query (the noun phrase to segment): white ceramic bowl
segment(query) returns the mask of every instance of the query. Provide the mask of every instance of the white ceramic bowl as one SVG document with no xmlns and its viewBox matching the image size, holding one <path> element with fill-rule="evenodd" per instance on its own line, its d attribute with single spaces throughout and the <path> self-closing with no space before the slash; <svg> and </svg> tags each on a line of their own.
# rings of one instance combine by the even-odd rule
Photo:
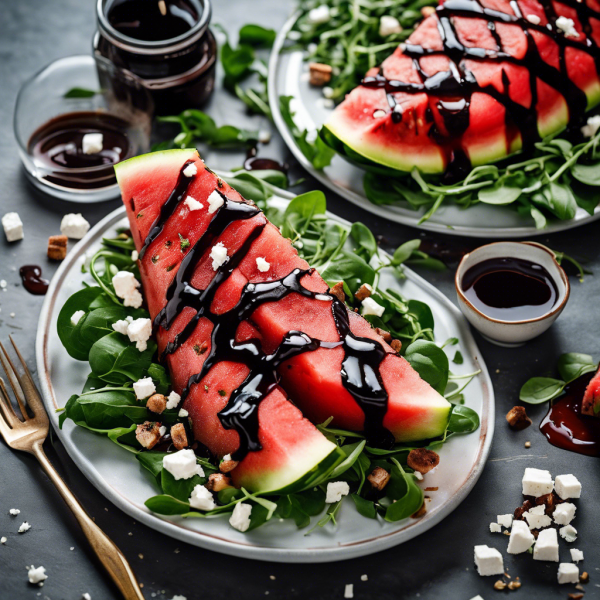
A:
<svg viewBox="0 0 600 600">
<path fill-rule="evenodd" d="M 463 257 L 456 271 L 455 280 L 459 307 L 467 319 L 488 341 L 501 346 L 512 347 L 519 346 L 541 334 L 548 329 L 564 309 L 570 294 L 570 284 L 567 276 L 556 260 L 553 252 L 544 246 L 534 242 L 497 242 L 480 247 Z M 462 287 L 462 279 L 468 269 L 483 261 L 502 257 L 518 258 L 531 261 L 544 267 L 556 283 L 558 294 L 556 302 L 550 311 L 537 318 L 519 321 L 508 321 L 495 319 L 484 314 L 473 305 L 464 294 Z"/>
</svg>

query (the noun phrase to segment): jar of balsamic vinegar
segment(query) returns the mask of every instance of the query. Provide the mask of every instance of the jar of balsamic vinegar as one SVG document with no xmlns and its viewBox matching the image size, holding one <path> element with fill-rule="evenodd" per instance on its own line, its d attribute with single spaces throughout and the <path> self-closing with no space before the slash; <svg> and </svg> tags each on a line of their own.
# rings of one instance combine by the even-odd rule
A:
<svg viewBox="0 0 600 600">
<path fill-rule="evenodd" d="M 141 79 L 151 93 L 157 114 L 174 114 L 186 109 L 199 107 L 208 99 L 214 88 L 217 51 L 215 39 L 208 26 L 211 18 L 211 0 L 97 0 L 97 17 L 98 29 L 93 40 L 94 54 L 103 56 L 122 69 L 128 70 Z"/>
</svg>

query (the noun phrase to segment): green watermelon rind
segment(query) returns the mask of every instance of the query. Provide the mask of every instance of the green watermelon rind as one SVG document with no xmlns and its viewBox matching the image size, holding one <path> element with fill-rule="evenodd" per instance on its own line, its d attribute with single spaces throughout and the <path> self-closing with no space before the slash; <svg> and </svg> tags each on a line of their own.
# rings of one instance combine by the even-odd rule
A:
<svg viewBox="0 0 600 600">
<path fill-rule="evenodd" d="M 121 178 L 125 176 L 137 167 L 141 167 L 147 164 L 149 161 L 164 165 L 165 162 L 173 162 L 182 165 L 181 161 L 186 159 L 194 159 L 198 157 L 198 151 L 194 148 L 187 148 L 185 149 L 175 149 L 153 152 L 136 156 L 125 161 L 118 163 L 114 166 L 117 182 L 120 183 Z"/>
</svg>

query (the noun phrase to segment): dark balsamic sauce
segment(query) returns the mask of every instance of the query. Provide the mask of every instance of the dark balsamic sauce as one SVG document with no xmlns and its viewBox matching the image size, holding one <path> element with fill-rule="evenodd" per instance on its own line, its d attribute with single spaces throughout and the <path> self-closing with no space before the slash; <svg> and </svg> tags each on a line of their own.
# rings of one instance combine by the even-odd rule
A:
<svg viewBox="0 0 600 600">
<path fill-rule="evenodd" d="M 600 418 L 581 414 L 582 401 L 586 388 L 594 374 L 590 373 L 580 377 L 565 387 L 564 395 L 552 405 L 548 413 L 540 425 L 540 430 L 552 445 L 570 451 L 590 456 L 600 456 Z"/>
<path fill-rule="evenodd" d="M 461 286 L 466 297 L 479 311 L 492 318 L 507 321 L 519 321 L 537 318 L 549 312 L 556 303 L 558 292 L 556 284 L 546 269 L 540 265 L 527 260 L 509 257 L 486 260 L 476 264 L 467 270 L 462 279 Z"/>
<path fill-rule="evenodd" d="M 26 265 L 21 267 L 19 271 L 24 288 L 30 293 L 34 295 L 45 295 L 48 289 L 49 281 L 42 277 L 42 268 L 36 265 Z"/>
<path fill-rule="evenodd" d="M 167 346 L 161 358 L 176 351 L 189 337 L 202 317 L 209 319 L 213 325 L 210 350 L 200 372 L 191 376 L 181 396 L 185 399 L 193 385 L 199 384 L 214 365 L 222 361 L 231 361 L 245 364 L 249 369 L 249 373 L 239 387 L 233 391 L 227 404 L 218 415 L 224 428 L 237 430 L 240 440 L 240 446 L 233 455 L 234 460 L 242 460 L 248 452 L 260 450 L 258 412 L 259 404 L 279 383 L 278 368 L 286 361 L 300 354 L 322 348 L 344 347 L 344 353 L 341 372 L 343 384 L 365 413 L 364 429 L 371 445 L 386 448 L 394 446 L 394 436 L 382 426 L 389 400 L 378 369 L 387 353 L 378 341 L 356 336 L 351 332 L 347 307 L 334 296 L 312 292 L 301 284 L 302 277 L 312 274 L 313 270 L 296 269 L 287 276 L 275 281 L 245 284 L 236 307 L 220 315 L 210 313 L 210 307 L 219 287 L 242 261 L 268 222 L 258 220 L 256 226 L 236 253 L 217 269 L 213 278 L 204 290 L 195 289 L 190 282 L 198 263 L 226 228 L 233 223 L 260 215 L 261 211 L 254 205 L 230 200 L 217 189 L 225 201 L 215 214 L 203 236 L 186 255 L 167 291 L 167 304 L 155 319 L 155 326 L 168 330 L 185 307 L 192 307 L 197 313 L 180 333 Z M 258 307 L 265 303 L 277 301 L 292 293 L 329 303 L 340 340 L 336 342 L 326 342 L 312 338 L 300 331 L 289 331 L 272 354 L 265 353 L 258 338 L 236 343 L 236 334 L 240 322 L 247 320 Z M 144 245 L 145 249 L 152 241 L 150 237 L 157 227 L 160 231 L 182 197 L 176 186 L 167 203 L 173 198 L 180 197 L 157 220 Z"/>
<path fill-rule="evenodd" d="M 289 168 L 287 164 L 279 162 L 273 159 L 258 157 L 254 156 L 246 159 L 243 166 L 246 171 L 267 170 L 275 170 L 287 173 Z"/>
<path fill-rule="evenodd" d="M 428 49 L 416 44 L 405 43 L 404 54 L 413 59 L 414 66 L 421 79 L 421 84 L 387 79 L 382 73 L 364 78 L 362 85 L 369 88 L 385 89 L 394 122 L 396 100 L 393 95 L 398 92 L 413 94 L 425 92 L 441 99 L 436 106 L 446 131 L 441 131 L 434 123 L 428 133 L 446 152 L 446 179 L 448 183 L 464 178 L 472 166 L 462 147 L 460 137 L 468 127 L 471 96 L 477 92 L 488 94 L 504 107 L 507 132 L 507 153 L 520 132 L 523 151 L 531 150 L 540 139 L 537 121 L 537 78 L 565 97 L 569 113 L 568 127 L 572 128 L 583 119 L 587 108 L 587 96 L 568 76 L 565 56 L 567 47 L 585 51 L 595 60 L 596 70 L 600 75 L 600 50 L 592 37 L 590 18 L 600 19 L 600 14 L 582 2 L 575 0 L 563 0 L 563 4 L 575 10 L 586 36 L 585 40 L 564 36 L 555 25 L 558 16 L 551 0 L 539 0 L 550 26 L 531 24 L 523 15 L 516 0 L 511 0 L 512 14 L 483 7 L 478 0 L 448 0 L 437 8 L 438 29 L 443 45 L 441 50 Z M 483 86 L 477 83 L 475 76 L 464 64 L 464 60 L 506 62 L 526 67 L 529 71 L 531 102 L 527 108 L 509 96 L 510 80 L 503 69 L 502 73 L 503 93 L 491 84 Z M 489 29 L 497 44 L 497 50 L 464 46 L 459 40 L 453 21 L 454 17 L 487 19 Z M 504 51 L 495 23 L 513 24 L 520 27 L 526 36 L 527 48 L 525 56 L 519 59 Z M 531 31 L 536 31 L 552 38 L 559 48 L 559 69 L 554 68 L 541 57 Z M 450 58 L 449 70 L 427 75 L 421 67 L 420 58 L 434 55 L 444 55 Z"/>
</svg>

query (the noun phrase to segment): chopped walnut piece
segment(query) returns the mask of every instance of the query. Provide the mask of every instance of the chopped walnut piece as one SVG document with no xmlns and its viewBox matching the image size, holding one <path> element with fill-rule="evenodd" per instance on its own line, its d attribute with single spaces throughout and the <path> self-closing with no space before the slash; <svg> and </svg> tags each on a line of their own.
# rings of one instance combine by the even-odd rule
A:
<svg viewBox="0 0 600 600">
<path fill-rule="evenodd" d="M 360 301 L 361 302 L 365 299 L 371 296 L 373 291 L 372 287 L 368 284 L 362 284 L 355 294 L 356 299 Z"/>
<path fill-rule="evenodd" d="M 329 293 L 334 296 L 339 300 L 343 302 L 344 302 L 346 297 L 343 288 L 343 282 L 339 281 L 341 282 L 336 283 L 331 289 L 330 287 Z"/>
<path fill-rule="evenodd" d="M 390 479 L 390 474 L 384 469 L 380 467 L 375 467 L 375 468 L 367 478 L 367 479 L 371 485 L 375 490 L 379 491 L 383 490 L 388 483 Z"/>
<path fill-rule="evenodd" d="M 522 584 L 518 581 L 512 581 L 508 583 L 508 586 L 509 590 L 515 590 L 520 588 Z"/>
<path fill-rule="evenodd" d="M 506 419 L 510 427 L 515 430 L 518 431 L 522 430 L 530 426 L 532 423 L 531 419 L 527 416 L 526 409 L 521 406 L 515 406 L 506 414 Z"/>
<path fill-rule="evenodd" d="M 397 353 L 399 353 L 402 347 L 402 343 L 400 340 L 394 339 L 391 343 L 391 348 Z"/>
<path fill-rule="evenodd" d="M 545 514 L 550 516 L 553 514 L 557 504 L 561 503 L 562 501 L 553 491 L 551 493 L 538 497 L 534 500 L 536 505 L 545 505 Z"/>
<path fill-rule="evenodd" d="M 436 9 L 432 6 L 424 6 L 426 7 L 422 7 L 420 11 L 423 17 L 426 18 L 430 16 L 435 13 Z"/>
<path fill-rule="evenodd" d="M 146 406 L 147 409 L 155 413 L 160 414 L 166 409 L 166 404 L 167 402 L 165 396 L 161 394 L 154 394 L 148 398 Z"/>
<path fill-rule="evenodd" d="M 183 423 L 177 423 L 171 427 L 170 433 L 173 443 L 177 450 L 180 450 L 188 446 L 187 435 Z"/>
<path fill-rule="evenodd" d="M 423 448 L 415 449 L 410 451 L 407 458 L 407 463 L 409 467 L 416 471 L 418 471 L 422 474 L 426 474 L 438 465 L 440 460 L 439 456 L 436 452 Z"/>
<path fill-rule="evenodd" d="M 49 236 L 48 244 L 47 255 L 49 259 L 54 260 L 61 261 L 66 257 L 67 251 L 68 237 L 64 235 Z"/>
<path fill-rule="evenodd" d="M 585 571 L 580 575 L 580 582 L 583 583 L 588 583 L 589 581 L 589 573 Z"/>
<path fill-rule="evenodd" d="M 386 343 L 390 344 L 393 340 L 392 336 L 389 332 L 377 327 L 376 329 L 376 333 L 381 336 Z"/>
<path fill-rule="evenodd" d="M 534 504 L 529 500 L 525 500 L 523 504 L 514 511 L 514 518 L 517 520 L 523 520 L 523 514 L 529 510 L 531 508 L 533 508 Z"/>
<path fill-rule="evenodd" d="M 210 491 L 217 492 L 221 491 L 221 490 L 233 487 L 231 484 L 231 479 L 223 473 L 212 473 L 209 477 L 206 486 Z"/>
<path fill-rule="evenodd" d="M 411 518 L 417 519 L 423 517 L 426 513 L 427 509 L 425 499 L 420 509 L 412 515 L 411 514 Z"/>
<path fill-rule="evenodd" d="M 144 448 L 151 449 L 157 444 L 161 437 L 160 430 L 160 424 L 157 422 L 147 421 L 136 426 L 136 439 Z"/>
<path fill-rule="evenodd" d="M 331 66 L 321 63 L 309 63 L 309 70 L 310 76 L 309 81 L 310 85 L 315 86 L 323 86 L 331 81 L 332 73 L 333 70 Z"/>
<path fill-rule="evenodd" d="M 219 469 L 220 468 L 221 473 L 228 473 L 237 467 L 238 463 L 238 461 L 230 460 L 225 460 L 220 463 Z"/>
<path fill-rule="evenodd" d="M 497 581 L 496 581 L 493 587 L 497 590 L 504 590 L 507 586 L 507 585 L 504 581 L 500 580 L 499 580 Z"/>
</svg>

